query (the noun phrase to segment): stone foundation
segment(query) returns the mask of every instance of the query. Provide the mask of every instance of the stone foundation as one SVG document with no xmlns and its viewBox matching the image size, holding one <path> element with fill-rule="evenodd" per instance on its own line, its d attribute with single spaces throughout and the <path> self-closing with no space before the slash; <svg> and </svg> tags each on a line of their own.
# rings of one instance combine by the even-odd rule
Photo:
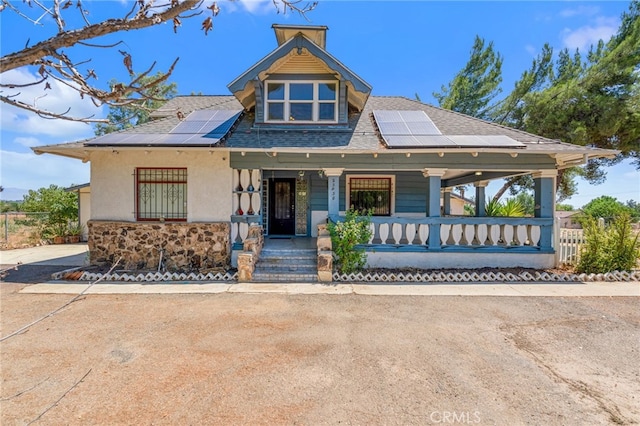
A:
<svg viewBox="0 0 640 426">
<path fill-rule="evenodd" d="M 90 264 L 95 265 L 111 265 L 121 256 L 120 267 L 139 270 L 158 269 L 161 253 L 167 271 L 186 269 L 191 270 L 199 270 L 216 268 L 229 269 L 231 257 L 230 224 L 226 222 L 206 223 L 164 222 L 166 223 L 96 221 L 88 221 L 88 244 L 90 255 Z"/>
</svg>

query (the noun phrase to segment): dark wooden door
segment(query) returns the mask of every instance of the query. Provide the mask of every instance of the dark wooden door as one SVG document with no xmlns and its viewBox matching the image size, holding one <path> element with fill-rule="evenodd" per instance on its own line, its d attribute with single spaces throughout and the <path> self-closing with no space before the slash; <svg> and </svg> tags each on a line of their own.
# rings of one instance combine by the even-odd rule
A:
<svg viewBox="0 0 640 426">
<path fill-rule="evenodd" d="M 295 234 L 295 179 L 291 178 L 275 178 L 270 180 L 269 221 L 269 233 L 272 235 L 291 235 Z"/>
</svg>

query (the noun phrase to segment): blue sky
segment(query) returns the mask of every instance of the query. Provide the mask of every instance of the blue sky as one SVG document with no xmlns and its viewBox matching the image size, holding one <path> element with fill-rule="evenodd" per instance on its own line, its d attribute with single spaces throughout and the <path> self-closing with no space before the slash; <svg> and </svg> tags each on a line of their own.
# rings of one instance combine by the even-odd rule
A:
<svg viewBox="0 0 640 426">
<path fill-rule="evenodd" d="M 229 94 L 226 85 L 277 46 L 271 25 L 275 23 L 328 25 L 327 50 L 371 84 L 375 95 L 399 95 L 413 98 L 417 93 L 424 102 L 436 104 L 432 94 L 450 81 L 467 60 L 476 35 L 493 42 L 495 47 L 503 56 L 503 93 L 507 94 L 546 41 L 557 51 L 565 47 L 584 50 L 601 38 L 607 40 L 617 30 L 621 14 L 628 8 L 629 2 L 607 1 L 500 1 L 442 2 L 420 1 L 321 1 L 316 9 L 307 15 L 309 22 L 295 14 L 277 14 L 271 0 L 230 2 L 222 0 L 219 4 L 221 12 L 214 20 L 214 29 L 206 37 L 200 29 L 202 18 L 186 19 L 176 35 L 171 24 L 102 38 L 99 43 L 124 42 L 119 48 L 131 53 L 136 71 L 146 70 L 156 60 L 156 70 L 166 70 L 176 57 L 181 57 L 171 79 L 177 83 L 179 93 Z M 89 165 L 79 161 L 50 155 L 35 156 L 29 148 L 33 146 L 65 142 L 92 137 L 93 129 L 89 125 L 58 120 L 46 120 L 1 104 L 0 109 L 1 172 L 0 184 L 6 188 L 1 199 L 19 199 L 24 191 L 54 184 L 68 186 L 89 181 Z M 578 207 L 601 195 L 611 195 L 622 201 L 640 199 L 640 173 L 626 162 L 607 169 L 607 182 L 594 187 L 583 181 L 579 181 L 579 194 L 566 202 Z M 30 45 L 53 34 L 56 25 L 44 18 L 42 27 L 28 24 L 6 10 L 0 14 L 0 50 L 3 55 L 20 49 L 30 37 Z M 126 72 L 117 49 L 84 49 L 69 49 L 67 53 L 77 61 L 91 59 L 90 66 L 98 72 L 98 84 L 105 85 L 112 78 L 126 79 Z M 60 112 L 70 107 L 78 115 L 106 116 L 106 108 L 97 108 L 67 88 L 53 83 L 53 88 L 39 103 Z M 132 6 L 130 1 L 94 1 L 85 1 L 91 23 L 109 17 L 124 16 Z M 13 70 L 0 76 L 1 81 L 28 81 L 37 70 Z M 24 88 L 22 95 L 31 100 L 43 92 Z M 489 187 L 489 194 L 498 187 L 497 183 Z M 74 21 L 71 16 L 66 19 L 71 25 Z"/>
</svg>

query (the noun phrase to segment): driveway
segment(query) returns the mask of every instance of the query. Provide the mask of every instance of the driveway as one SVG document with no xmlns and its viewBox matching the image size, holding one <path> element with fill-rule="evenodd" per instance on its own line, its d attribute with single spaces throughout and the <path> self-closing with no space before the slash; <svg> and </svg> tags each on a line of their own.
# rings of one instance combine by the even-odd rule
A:
<svg viewBox="0 0 640 426">
<path fill-rule="evenodd" d="M 47 245 L 22 249 L 4 250 L 0 252 L 0 268 L 3 270 L 13 267 L 18 268 L 8 270 L 4 281 L 18 283 L 34 283 L 38 282 L 49 281 L 53 273 L 77 266 L 82 266 L 88 264 L 88 248 L 86 243 L 72 244 Z"/>
<path fill-rule="evenodd" d="M 638 366 L 640 320 L 639 297 L 494 297 L 240 294 L 128 294 L 84 295 L 54 315 L 1 342 L 2 384 L 0 399 L 1 425 L 25 424 L 36 419 L 41 425 L 130 424 L 524 424 L 536 425 L 633 424 L 640 422 L 640 370 Z M 67 303 L 74 296 L 67 294 L 31 294 L 18 292 L 25 284 L 0 284 L 1 308 L 0 336 L 6 336 Z"/>
</svg>

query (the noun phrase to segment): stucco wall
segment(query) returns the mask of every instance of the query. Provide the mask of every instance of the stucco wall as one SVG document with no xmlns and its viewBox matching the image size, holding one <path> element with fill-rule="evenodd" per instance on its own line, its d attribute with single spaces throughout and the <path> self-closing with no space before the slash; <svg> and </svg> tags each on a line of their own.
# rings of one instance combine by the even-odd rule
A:
<svg viewBox="0 0 640 426">
<path fill-rule="evenodd" d="M 229 166 L 229 152 L 219 151 L 193 150 L 180 152 L 174 149 L 166 150 L 129 150 L 123 149 L 115 152 L 109 151 L 93 152 L 91 156 L 91 220 L 135 221 L 135 179 L 134 172 L 137 167 L 187 167 L 187 206 L 188 222 L 207 221 L 228 221 L 232 212 L 232 170 Z"/>
<path fill-rule="evenodd" d="M 88 235 L 88 222 L 91 217 L 91 196 L 90 187 L 86 187 L 79 190 L 79 221 L 84 227 L 83 235 L 81 237 L 83 241 L 87 241 Z"/>
</svg>

